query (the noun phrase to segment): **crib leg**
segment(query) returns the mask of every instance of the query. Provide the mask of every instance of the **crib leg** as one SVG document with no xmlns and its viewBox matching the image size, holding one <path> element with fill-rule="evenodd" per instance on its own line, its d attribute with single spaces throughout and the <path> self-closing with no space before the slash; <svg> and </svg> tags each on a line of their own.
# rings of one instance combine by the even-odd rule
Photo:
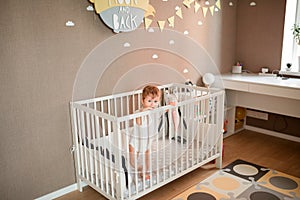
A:
<svg viewBox="0 0 300 200">
<path fill-rule="evenodd" d="M 77 184 L 77 188 L 81 193 L 83 191 L 82 182 L 78 177 Z"/>
<path fill-rule="evenodd" d="M 216 164 L 216 168 L 217 168 L 221 169 L 222 167 L 222 156 L 221 156 L 217 158 L 215 164 Z"/>
<path fill-rule="evenodd" d="M 216 159 L 215 164 L 216 164 L 216 168 L 222 169 L 222 163 L 224 152 L 223 139 L 222 135 L 219 143 L 220 152 L 220 156 Z"/>
</svg>

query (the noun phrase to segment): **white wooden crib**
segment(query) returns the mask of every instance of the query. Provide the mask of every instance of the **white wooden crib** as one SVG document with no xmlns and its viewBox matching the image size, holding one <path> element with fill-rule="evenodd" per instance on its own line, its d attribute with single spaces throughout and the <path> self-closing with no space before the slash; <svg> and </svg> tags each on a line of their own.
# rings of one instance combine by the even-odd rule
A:
<svg viewBox="0 0 300 200">
<path fill-rule="evenodd" d="M 222 142 L 224 106 L 224 90 L 210 89 L 179 84 L 170 84 L 159 87 L 164 95 L 167 92 L 176 95 L 178 102 L 176 106 L 166 105 L 163 94 L 160 108 L 154 110 L 136 113 L 134 111 L 140 109 L 141 95 L 141 90 L 85 100 L 71 103 L 72 126 L 75 151 L 76 172 L 79 191 L 82 191 L 82 181 L 87 184 L 109 199 L 136 199 L 178 178 L 211 161 L 216 159 L 216 166 L 221 169 L 222 155 Z M 129 142 L 136 125 L 136 117 L 151 116 L 157 132 L 151 139 L 152 143 L 149 154 L 150 160 L 149 171 L 138 171 L 138 165 L 145 166 L 145 156 L 141 154 L 133 166 L 129 162 Z M 171 113 L 174 109 L 179 112 L 180 118 L 179 126 L 175 129 Z M 150 179 L 143 178 L 146 172 L 150 174 Z"/>
</svg>

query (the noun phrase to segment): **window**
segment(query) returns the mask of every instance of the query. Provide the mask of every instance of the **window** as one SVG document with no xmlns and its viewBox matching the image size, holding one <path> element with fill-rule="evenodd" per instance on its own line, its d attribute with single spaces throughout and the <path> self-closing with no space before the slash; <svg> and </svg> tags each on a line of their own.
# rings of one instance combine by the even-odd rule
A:
<svg viewBox="0 0 300 200">
<path fill-rule="evenodd" d="M 282 73 L 291 73 L 285 68 L 287 68 L 286 64 L 288 63 L 292 63 L 291 72 L 293 74 L 298 74 L 298 72 L 300 76 L 300 45 L 298 45 L 295 41 L 293 37 L 292 30 L 291 30 L 293 26 L 295 23 L 299 24 L 300 22 L 300 0 L 286 0 L 286 5 L 285 20 L 284 24 L 283 45 L 282 50 L 281 69 Z"/>
</svg>

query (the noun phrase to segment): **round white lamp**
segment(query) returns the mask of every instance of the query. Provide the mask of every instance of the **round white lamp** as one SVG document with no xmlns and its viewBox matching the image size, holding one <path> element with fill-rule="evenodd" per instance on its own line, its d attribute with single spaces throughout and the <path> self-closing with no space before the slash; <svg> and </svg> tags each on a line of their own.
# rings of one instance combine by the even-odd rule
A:
<svg viewBox="0 0 300 200">
<path fill-rule="evenodd" d="M 208 88 L 213 84 L 215 80 L 215 76 L 211 73 L 205 73 L 203 77 L 202 78 L 203 82 Z"/>
</svg>

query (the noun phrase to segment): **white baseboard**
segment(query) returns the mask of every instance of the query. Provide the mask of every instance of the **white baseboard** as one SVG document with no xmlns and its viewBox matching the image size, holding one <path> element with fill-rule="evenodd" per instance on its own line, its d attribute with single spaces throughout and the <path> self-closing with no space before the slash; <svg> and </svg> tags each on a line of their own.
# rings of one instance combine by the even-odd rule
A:
<svg viewBox="0 0 300 200">
<path fill-rule="evenodd" d="M 300 142 L 300 137 L 293 136 L 285 134 L 279 132 L 273 131 L 268 130 L 256 127 L 247 125 L 244 126 L 245 129 L 261 133 L 272 136 L 277 137 L 288 140 L 298 142 Z"/>
<path fill-rule="evenodd" d="M 77 183 L 73 184 L 64 188 L 58 190 L 43 196 L 35 199 L 36 200 L 50 200 L 60 197 L 69 193 L 77 190 L 78 189 L 77 187 Z M 82 182 L 81 183 L 82 187 L 84 187 L 88 185 Z"/>
</svg>

